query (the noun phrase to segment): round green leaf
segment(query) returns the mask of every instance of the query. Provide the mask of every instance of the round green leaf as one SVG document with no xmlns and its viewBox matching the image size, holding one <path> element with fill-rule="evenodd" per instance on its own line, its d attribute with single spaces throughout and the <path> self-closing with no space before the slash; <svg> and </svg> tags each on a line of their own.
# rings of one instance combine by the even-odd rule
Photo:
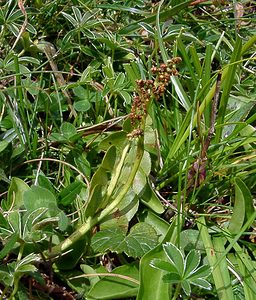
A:
<svg viewBox="0 0 256 300">
<path fill-rule="evenodd" d="M 85 100 L 80 100 L 82 101 L 78 101 L 74 103 L 74 107 L 76 111 L 80 112 L 84 112 L 88 111 L 91 107 L 91 105 L 89 101 Z"/>
</svg>

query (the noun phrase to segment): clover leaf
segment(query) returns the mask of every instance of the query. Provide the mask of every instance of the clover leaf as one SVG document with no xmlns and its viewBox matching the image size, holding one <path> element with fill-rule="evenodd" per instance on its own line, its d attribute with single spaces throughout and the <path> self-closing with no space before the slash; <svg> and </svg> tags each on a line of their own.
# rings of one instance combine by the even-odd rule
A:
<svg viewBox="0 0 256 300">
<path fill-rule="evenodd" d="M 167 272 L 163 277 L 163 281 L 167 283 L 173 284 L 177 284 L 177 288 L 181 287 L 186 295 L 190 295 L 191 291 L 191 285 L 194 285 L 204 289 L 211 290 L 211 285 L 205 278 L 209 276 L 211 272 L 208 265 L 200 265 L 201 257 L 199 251 L 193 249 L 185 256 L 174 244 L 170 243 L 163 244 L 163 249 L 168 261 L 163 260 L 159 259 L 153 259 L 149 265 L 155 268 Z"/>
</svg>

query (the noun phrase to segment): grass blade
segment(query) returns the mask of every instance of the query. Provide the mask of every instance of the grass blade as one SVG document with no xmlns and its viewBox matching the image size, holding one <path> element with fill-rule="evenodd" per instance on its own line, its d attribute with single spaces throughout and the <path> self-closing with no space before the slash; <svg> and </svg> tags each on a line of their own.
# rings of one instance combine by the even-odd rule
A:
<svg viewBox="0 0 256 300">
<path fill-rule="evenodd" d="M 217 119 L 217 125 L 219 125 L 223 124 L 225 117 L 226 113 L 226 109 L 229 97 L 229 96 L 232 86 L 236 73 L 237 66 L 236 61 L 240 60 L 242 51 L 242 42 L 241 38 L 237 38 L 233 52 L 232 56 L 231 57 L 230 63 L 227 67 L 227 71 L 226 80 L 222 81 L 222 85 L 223 91 L 220 101 L 218 118 Z M 215 138 L 216 142 L 219 142 L 221 138 L 223 126 L 222 128 L 221 126 L 216 129 L 216 136 Z"/>
<path fill-rule="evenodd" d="M 119 29 L 119 34 L 124 35 L 126 35 L 132 33 L 139 28 L 140 28 L 140 23 L 143 22 L 148 24 L 152 24 L 155 22 L 156 18 L 156 14 L 153 15 L 153 16 L 141 19 L 125 27 L 123 27 L 120 31 Z M 182 10 L 188 7 L 191 2 L 192 1 L 187 1 L 185 2 L 184 2 L 164 11 L 160 13 L 159 18 L 160 21 L 165 21 L 171 17 L 177 14 Z"/>
<path fill-rule="evenodd" d="M 221 299 L 225 300 L 229 299 L 228 296 L 225 286 L 225 281 L 223 278 L 219 264 L 217 264 L 217 257 L 212 240 L 207 228 L 205 219 L 204 217 L 200 217 L 197 222 L 197 224 L 200 234 L 202 241 L 203 241 L 207 256 L 210 267 L 211 266 L 212 270 L 212 274 L 216 288 L 218 295 L 219 299 Z"/>
<path fill-rule="evenodd" d="M 226 259 L 222 259 L 219 263 L 218 267 L 220 270 L 223 282 L 225 289 L 226 294 L 228 298 L 226 298 L 230 300 L 234 299 L 234 295 L 232 289 L 232 284 L 228 268 L 227 261 Z M 224 248 L 225 241 L 226 240 L 221 237 L 217 237 L 213 238 L 213 245 L 216 252 L 217 259 L 225 250 L 225 246 Z"/>
</svg>

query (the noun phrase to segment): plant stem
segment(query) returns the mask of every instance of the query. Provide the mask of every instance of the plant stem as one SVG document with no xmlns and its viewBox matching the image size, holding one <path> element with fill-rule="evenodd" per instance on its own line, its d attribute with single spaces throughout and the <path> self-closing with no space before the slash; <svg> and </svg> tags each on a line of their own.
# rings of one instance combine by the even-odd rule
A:
<svg viewBox="0 0 256 300">
<path fill-rule="evenodd" d="M 107 190 L 105 202 L 108 203 L 108 201 L 112 194 L 117 184 L 118 180 L 120 177 L 123 165 L 124 165 L 124 161 L 128 152 L 130 147 L 130 142 L 129 145 L 128 143 L 122 153 L 122 156 L 119 163 L 116 168 L 114 175 L 111 179 L 109 186 Z"/>
<path fill-rule="evenodd" d="M 136 174 L 139 168 L 144 151 L 144 139 L 142 135 L 138 140 L 137 145 L 137 150 L 135 160 L 132 168 L 126 183 L 119 194 L 111 204 L 109 205 L 102 211 L 94 217 L 89 216 L 85 223 L 80 226 L 75 232 L 61 243 L 52 248 L 50 253 L 48 250 L 44 253 L 45 257 L 55 257 L 64 252 L 89 231 L 90 229 L 101 221 L 113 211 L 119 204 L 125 196 L 131 187 L 133 183 Z"/>
<path fill-rule="evenodd" d="M 178 283 L 176 287 L 174 295 L 172 299 L 172 300 L 176 300 L 178 297 L 180 293 L 181 287 L 181 283 Z"/>
</svg>

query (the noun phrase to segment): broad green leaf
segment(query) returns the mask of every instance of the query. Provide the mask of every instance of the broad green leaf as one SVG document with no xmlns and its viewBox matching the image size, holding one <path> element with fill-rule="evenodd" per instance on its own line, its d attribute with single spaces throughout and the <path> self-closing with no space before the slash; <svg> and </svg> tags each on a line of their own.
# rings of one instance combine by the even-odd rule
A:
<svg viewBox="0 0 256 300">
<path fill-rule="evenodd" d="M 185 272 L 184 277 L 186 278 L 194 273 L 195 270 L 198 266 L 200 262 L 200 256 L 199 252 L 193 249 L 188 254 L 185 259 Z"/>
<path fill-rule="evenodd" d="M 165 220 L 154 213 L 150 210 L 149 209 L 145 209 L 142 213 L 138 215 L 140 221 L 145 222 L 151 225 L 156 231 L 159 237 L 159 241 L 162 242 L 163 239 L 168 231 L 169 227 L 169 224 Z"/>
<path fill-rule="evenodd" d="M 186 229 L 188 230 L 183 230 L 180 234 L 180 243 L 181 249 L 184 249 L 184 251 L 188 251 L 192 248 L 193 249 L 199 250 L 200 252 L 204 251 L 204 245 L 200 237 L 199 232 L 198 230 L 192 229 Z"/>
<path fill-rule="evenodd" d="M 61 211 L 58 215 L 57 217 L 59 218 L 58 224 L 59 228 L 61 231 L 65 231 L 70 223 L 69 219 L 63 211 Z"/>
<path fill-rule="evenodd" d="M 61 12 L 64 17 L 74 26 L 76 26 L 78 23 L 71 15 L 64 12 Z"/>
<path fill-rule="evenodd" d="M 211 290 L 212 288 L 210 283 L 204 279 L 202 278 L 195 278 L 195 279 L 188 281 L 192 284 L 204 289 Z"/>
<path fill-rule="evenodd" d="M 66 137 L 68 139 L 74 136 L 77 132 L 75 126 L 70 123 L 66 122 L 64 122 L 61 126 L 60 128 L 61 132 L 65 138 Z"/>
<path fill-rule="evenodd" d="M 139 203 L 138 197 L 136 196 L 134 192 L 130 189 L 130 190 L 125 196 L 122 200 L 120 204 L 116 207 L 116 209 L 109 217 L 110 219 L 101 223 L 101 230 L 112 228 L 117 226 L 121 228 L 126 234 L 129 226 L 129 223 L 138 211 Z"/>
<path fill-rule="evenodd" d="M 31 240 L 35 242 L 40 239 L 42 238 L 43 233 L 42 228 L 47 225 L 48 225 L 50 221 L 47 217 L 47 213 L 48 209 L 44 207 L 40 207 L 32 211 L 29 211 L 25 212 L 23 216 L 22 215 L 23 227 L 22 238 L 26 241 L 32 242 L 31 241 Z M 38 238 L 35 237 L 37 234 Z M 44 224 L 44 220 L 46 221 Z"/>
<path fill-rule="evenodd" d="M 1 141 L 0 142 L 0 154 L 3 150 L 4 152 L 4 148 L 5 150 L 7 146 L 8 146 L 9 142 L 5 140 Z"/>
<path fill-rule="evenodd" d="M 6 286 L 11 286 L 13 285 L 13 281 L 14 279 L 13 274 L 11 274 L 7 271 L 9 270 L 1 270 L 0 268 L 0 282 Z"/>
<path fill-rule="evenodd" d="M 182 281 L 181 284 L 181 286 L 186 295 L 189 296 L 191 293 L 191 287 L 188 281 Z"/>
<path fill-rule="evenodd" d="M 255 286 L 256 280 L 256 270 L 255 261 L 247 254 L 245 249 L 241 249 L 243 248 L 236 242 L 234 242 L 234 239 L 228 238 L 229 243 L 232 245 L 235 251 L 237 256 L 238 256 L 242 263 L 246 268 L 246 273 L 248 272 L 250 275 L 251 280 L 255 283 L 254 284 L 252 288 L 255 294 L 256 290 Z M 255 215 L 254 213 L 254 218 L 252 219 L 255 219 Z"/>
<path fill-rule="evenodd" d="M 101 166 L 100 166 L 96 172 L 94 174 L 91 180 L 90 191 L 90 195 L 92 192 L 92 191 L 96 185 L 102 186 L 101 187 L 106 189 L 109 177 L 108 179 L 108 174 L 106 170 L 106 169 Z"/>
<path fill-rule="evenodd" d="M 137 195 L 141 193 L 146 185 L 147 183 L 147 177 L 149 174 L 151 170 L 151 160 L 150 156 L 148 152 L 144 151 L 144 152 L 139 169 L 134 179 L 133 185 L 133 189 L 134 191 Z M 130 162 L 134 161 L 134 158 L 135 154 L 132 150 L 131 153 L 128 159 Z"/>
<path fill-rule="evenodd" d="M 140 168 L 144 173 L 147 177 L 150 173 L 151 169 L 151 161 L 150 154 L 146 151 L 145 150 L 141 161 Z"/>
<path fill-rule="evenodd" d="M 134 179 L 133 184 L 133 191 L 138 195 L 142 192 L 147 183 L 147 178 L 144 172 L 140 169 L 139 169 Z"/>
<path fill-rule="evenodd" d="M 6 219 L 2 213 L 1 211 L 0 214 L 0 228 L 7 228 L 5 229 L 10 228 L 8 223 Z"/>
<path fill-rule="evenodd" d="M 102 162 L 101 166 L 105 169 L 111 172 L 112 172 L 116 161 L 116 148 L 113 144 L 112 146 L 110 146 L 105 155 L 102 161 Z"/>
<path fill-rule="evenodd" d="M 237 122 L 240 122 L 246 119 L 249 113 L 253 108 L 255 106 L 254 99 L 253 97 L 245 96 L 240 96 L 230 95 L 227 105 L 227 116 L 225 120 L 227 122 L 224 127 L 222 131 L 222 136 L 224 137 L 228 137 L 230 140 L 234 135 L 234 138 L 236 138 L 238 133 L 241 137 L 247 137 L 251 136 L 256 133 L 255 132 L 255 128 L 253 126 L 244 124 L 244 128 L 241 130 L 238 128 L 241 127 L 241 123 L 237 124 Z"/>
<path fill-rule="evenodd" d="M 87 248 L 88 241 L 86 236 L 85 236 L 80 239 L 80 240 L 73 243 L 71 247 L 68 249 L 67 253 L 59 258 L 56 262 L 56 265 L 58 269 L 63 270 L 74 270 L 79 261 L 86 251 L 86 246 Z"/>
<path fill-rule="evenodd" d="M 123 66 L 126 72 L 128 78 L 134 86 L 134 88 L 136 84 L 136 80 L 140 79 L 141 77 L 138 65 L 137 66 L 137 62 L 133 61 L 131 61 L 131 62 L 123 64 Z"/>
<path fill-rule="evenodd" d="M 111 219 L 104 222 L 100 225 L 101 231 L 108 230 L 108 229 L 112 230 L 114 228 L 120 228 L 123 233 L 126 234 L 128 230 L 129 224 L 129 222 L 126 216 L 124 215 L 119 214 L 119 210 L 117 210 L 117 212 L 112 214 L 112 218 Z"/>
<path fill-rule="evenodd" d="M 24 202 L 25 208 L 29 211 L 33 211 L 39 208 L 47 208 L 48 210 L 47 215 L 52 216 L 56 216 L 59 212 L 60 211 L 57 205 L 57 202 L 55 196 L 48 190 L 44 188 L 37 186 L 32 186 L 30 190 L 27 190 L 24 194 Z"/>
<path fill-rule="evenodd" d="M 94 251 L 97 252 L 101 252 L 103 253 L 109 249 L 114 252 L 117 248 L 120 252 L 121 251 L 123 250 L 119 250 L 119 245 L 124 241 L 125 237 L 125 235 L 121 228 L 117 227 L 118 228 L 114 228 L 102 230 L 98 232 L 93 236 L 91 245 Z"/>
<path fill-rule="evenodd" d="M 176 266 L 173 264 L 169 262 L 161 260 L 162 259 L 153 259 L 150 264 L 150 266 L 151 266 L 158 269 L 169 272 L 170 273 L 176 273 L 180 278 L 179 270 L 177 270 Z"/>
<path fill-rule="evenodd" d="M 233 213 L 230 221 L 229 228 L 228 228 L 231 233 L 235 234 L 239 233 L 239 232 L 243 225 L 246 221 L 251 215 L 254 211 L 253 202 L 252 196 L 249 190 L 242 180 L 240 178 L 236 178 L 234 182 L 235 184 L 235 201 L 233 211 Z"/>
<path fill-rule="evenodd" d="M 18 241 L 19 237 L 20 236 L 16 233 L 13 233 L 9 238 L 3 248 L 1 249 L 0 254 L 0 260 L 1 260 L 6 256 L 11 253 L 11 252 L 14 248 L 15 243 Z"/>
<path fill-rule="evenodd" d="M 66 187 L 59 193 L 58 198 L 58 203 L 65 206 L 69 205 L 75 200 L 77 196 L 81 191 L 84 185 L 81 181 L 74 181 Z"/>
<path fill-rule="evenodd" d="M 174 244 L 170 243 L 167 243 L 163 245 L 163 247 L 164 251 L 170 261 L 177 266 L 177 270 L 178 269 L 180 273 L 178 274 L 182 275 L 184 271 L 184 258 L 182 253 L 181 252 Z"/>
<path fill-rule="evenodd" d="M 25 264 L 20 266 L 16 269 L 18 270 L 15 270 L 15 277 L 18 276 L 23 276 L 23 275 L 28 273 L 35 272 L 37 269 L 34 265 L 30 264 Z"/>
<path fill-rule="evenodd" d="M 51 141 L 55 141 L 60 143 L 65 142 L 69 139 L 68 138 L 62 134 L 58 133 L 52 133 L 49 138 Z"/>
<path fill-rule="evenodd" d="M 207 265 L 202 265 L 193 272 L 187 275 L 186 278 L 189 278 L 187 279 L 192 280 L 196 278 L 201 278 L 208 277 L 211 273 L 210 267 Z"/>
<path fill-rule="evenodd" d="M 94 215 L 96 212 L 101 206 L 103 197 L 102 194 L 102 187 L 103 186 L 96 184 L 92 190 L 90 191 L 90 195 L 87 203 L 85 209 L 85 213 L 84 213 L 86 217 L 94 216 Z"/>
<path fill-rule="evenodd" d="M 130 104 L 131 102 L 131 97 L 130 93 L 126 92 L 127 91 L 120 90 L 119 93 L 123 99 L 125 104 Z"/>
<path fill-rule="evenodd" d="M 88 300 L 92 300 L 109 299 L 109 300 L 116 299 L 120 299 L 133 297 L 137 295 L 138 289 L 138 283 L 137 283 L 139 275 L 138 267 L 134 264 L 127 264 L 116 268 L 110 273 L 105 274 L 117 274 L 114 276 L 105 276 L 96 283 L 91 289 L 87 295 Z"/>
<path fill-rule="evenodd" d="M 91 169 L 90 162 L 88 161 L 85 153 L 81 153 L 81 155 L 74 157 L 74 160 L 79 170 L 88 178 L 90 178 L 91 174 Z"/>
<path fill-rule="evenodd" d="M 74 109 L 79 112 L 84 112 L 88 111 L 91 107 L 91 105 L 89 101 L 87 100 L 82 100 L 80 101 L 76 101 L 74 104 Z"/>
<path fill-rule="evenodd" d="M 55 192 L 53 185 L 49 179 L 48 179 L 46 175 L 41 172 L 40 173 L 37 178 L 38 182 L 38 185 L 49 190 L 50 191 L 54 194 Z"/>
<path fill-rule="evenodd" d="M 156 131 L 157 130 L 153 129 L 153 124 L 152 119 L 148 116 L 147 115 L 146 122 L 146 123 L 144 135 L 144 145 L 145 151 L 156 156 L 158 155 L 158 150 L 157 137 Z"/>
<path fill-rule="evenodd" d="M 12 209 L 22 207 L 24 204 L 23 195 L 24 197 L 24 192 L 30 189 L 28 185 L 22 180 L 18 178 L 14 177 L 13 176 L 8 192 L 7 201 L 2 201 L 2 206 L 4 210 L 9 210 L 12 206 Z"/>
<path fill-rule="evenodd" d="M 140 261 L 140 286 L 137 298 L 137 300 L 153 300 L 151 299 L 158 300 L 169 299 L 169 285 L 163 282 L 163 280 L 159 280 L 166 273 L 158 269 L 152 268 L 149 263 L 154 259 L 158 259 L 165 260 L 166 256 L 163 250 L 162 244 L 159 244 L 157 247 L 151 250 L 142 257 Z M 163 240 L 163 242 L 169 241 L 174 242 L 177 236 L 176 233 L 176 223 L 177 219 L 174 219 L 167 232 Z"/>
<path fill-rule="evenodd" d="M 98 148 L 101 150 L 107 151 L 109 148 L 109 147 L 113 145 L 117 147 L 117 149 L 122 149 L 123 146 L 126 141 L 127 143 L 127 133 L 123 131 L 119 131 L 121 132 L 116 132 L 112 133 L 109 135 L 99 143 Z"/>
<path fill-rule="evenodd" d="M 147 252 L 156 246 L 158 242 L 158 237 L 153 227 L 148 224 L 144 223 L 139 223 L 134 226 L 131 229 L 129 234 L 126 239 L 126 243 L 124 252 L 129 256 L 135 257 L 139 257 L 144 255 Z"/>
<path fill-rule="evenodd" d="M 80 267 L 84 274 L 93 274 L 97 275 L 97 270 L 93 269 L 91 266 L 83 264 L 81 264 Z M 98 276 L 90 276 L 92 277 L 88 277 L 88 279 L 91 285 L 92 286 L 98 282 L 99 280 L 100 282 L 100 277 Z M 103 268 L 104 270 L 105 272 L 105 268 Z"/>
<path fill-rule="evenodd" d="M 119 253 L 124 252 L 129 256 L 134 257 L 140 257 L 157 245 L 158 239 L 157 235 L 154 229 L 149 225 L 145 223 L 139 223 L 132 227 L 129 234 L 126 237 L 124 231 L 120 228 L 115 228 L 103 230 L 95 234 L 92 239 L 92 247 L 95 252 L 104 252 L 108 250 Z"/>
<path fill-rule="evenodd" d="M 139 198 L 142 202 L 144 204 L 154 211 L 155 213 L 159 214 L 163 213 L 165 209 L 164 208 L 160 200 L 156 194 L 148 180 L 147 181 L 144 187 L 144 188 L 139 195 Z"/>
<path fill-rule="evenodd" d="M 25 149 L 26 148 L 22 145 L 18 145 L 18 146 L 14 148 L 11 156 L 12 159 L 22 155 L 24 153 Z"/>
<path fill-rule="evenodd" d="M 104 72 L 105 77 L 110 78 L 114 78 L 115 74 L 113 67 L 112 62 L 110 57 L 106 58 L 104 62 L 105 64 L 102 68 L 103 74 Z"/>
<path fill-rule="evenodd" d="M 118 89 L 122 88 L 122 86 L 125 80 L 125 74 L 123 73 L 119 73 L 116 77 L 114 83 L 114 90 L 120 90 Z"/>
<path fill-rule="evenodd" d="M 119 210 L 120 214 L 126 217 L 129 223 L 138 211 L 139 204 L 139 200 L 135 193 L 134 193 L 131 188 L 128 192 L 117 207 L 117 210 Z"/>
<path fill-rule="evenodd" d="M 17 233 L 21 239 L 23 237 L 22 228 L 22 220 L 21 213 L 17 210 L 13 210 L 7 215 L 7 219 L 13 233 Z"/>
<path fill-rule="evenodd" d="M 177 284 L 175 283 L 180 283 L 182 279 L 179 273 L 178 275 L 176 272 L 174 273 L 169 273 L 164 275 L 162 279 L 165 284 L 168 283 Z"/>
</svg>

